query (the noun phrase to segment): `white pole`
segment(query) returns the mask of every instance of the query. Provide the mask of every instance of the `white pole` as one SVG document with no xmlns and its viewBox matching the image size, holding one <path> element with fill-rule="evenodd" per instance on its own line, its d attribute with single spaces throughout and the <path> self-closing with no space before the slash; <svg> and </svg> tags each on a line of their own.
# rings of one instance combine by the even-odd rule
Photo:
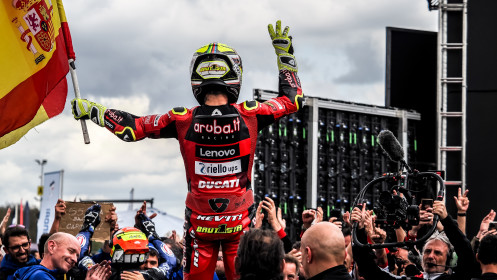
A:
<svg viewBox="0 0 497 280">
<path fill-rule="evenodd" d="M 71 75 L 75 96 L 78 100 L 79 99 L 81 98 L 80 93 L 78 79 L 76 73 L 76 69 L 75 64 L 73 59 L 69 59 L 69 64 L 70 68 L 69 68 Z M 85 144 L 89 144 L 90 140 L 85 120 L 84 119 L 80 119 Z"/>
</svg>

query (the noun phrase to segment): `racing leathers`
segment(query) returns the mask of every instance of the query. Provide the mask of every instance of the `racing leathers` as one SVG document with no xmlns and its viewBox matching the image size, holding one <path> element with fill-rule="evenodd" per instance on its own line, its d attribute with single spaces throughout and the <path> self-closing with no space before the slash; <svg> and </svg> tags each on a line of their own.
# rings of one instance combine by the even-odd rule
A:
<svg viewBox="0 0 497 280">
<path fill-rule="evenodd" d="M 186 204 L 184 233 L 185 237 L 185 247 L 183 263 L 186 279 L 212 279 L 220 243 L 222 248 L 227 278 L 231 279 L 235 276 L 234 261 L 240 236 L 248 228 L 255 208 L 253 194 L 251 187 L 251 174 L 258 133 L 262 129 L 284 116 L 298 111 L 303 105 L 303 92 L 296 72 L 283 69 L 279 73 L 279 96 L 262 103 L 255 101 L 214 106 L 203 105 L 188 109 L 184 107 L 177 107 L 165 114 L 139 117 L 126 112 L 108 108 L 104 115 L 103 125 L 121 139 L 125 141 L 136 141 L 146 138 L 174 138 L 178 139 L 185 166 L 188 190 Z M 91 119 L 98 124 L 99 120 Z"/>
</svg>

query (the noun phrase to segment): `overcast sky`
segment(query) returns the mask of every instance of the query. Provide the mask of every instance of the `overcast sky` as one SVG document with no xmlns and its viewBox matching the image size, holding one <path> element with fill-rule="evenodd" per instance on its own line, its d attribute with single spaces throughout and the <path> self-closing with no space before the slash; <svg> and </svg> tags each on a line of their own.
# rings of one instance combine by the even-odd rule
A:
<svg viewBox="0 0 497 280">
<path fill-rule="evenodd" d="M 320 0 L 316 1 L 276 0 L 226 1 L 168 0 L 139 1 L 119 0 L 91 0 L 83 1 L 65 0 L 64 4 L 77 57 L 76 64 L 82 97 L 104 104 L 108 107 L 120 109 L 139 115 L 163 113 L 177 106 L 195 107 L 189 79 L 189 67 L 192 54 L 196 49 L 210 42 L 222 42 L 235 48 L 242 58 L 244 67 L 242 91 L 239 101 L 251 99 L 253 88 L 277 90 L 277 73 L 276 59 L 267 30 L 267 24 L 282 19 L 282 25 L 290 26 L 304 94 L 313 96 L 379 105 L 384 104 L 386 26 L 432 31 L 437 31 L 438 12 L 428 12 L 426 0 Z M 131 188 L 135 188 L 135 199 L 155 198 L 154 206 L 175 216 L 183 217 L 186 186 L 184 168 L 176 139 L 145 140 L 134 143 L 123 142 L 103 128 L 88 122 L 91 145 L 84 145 L 79 122 L 71 118 L 70 101 L 74 96 L 71 79 L 67 76 L 70 89 L 64 112 L 32 130 L 16 144 L 0 151 L 0 204 L 20 202 L 21 197 L 35 205 L 36 188 L 40 183 L 40 168 L 34 159 L 47 159 L 46 172 L 64 169 L 63 199 L 128 199 Z M 120 208 L 128 205 L 116 205 Z"/>
</svg>

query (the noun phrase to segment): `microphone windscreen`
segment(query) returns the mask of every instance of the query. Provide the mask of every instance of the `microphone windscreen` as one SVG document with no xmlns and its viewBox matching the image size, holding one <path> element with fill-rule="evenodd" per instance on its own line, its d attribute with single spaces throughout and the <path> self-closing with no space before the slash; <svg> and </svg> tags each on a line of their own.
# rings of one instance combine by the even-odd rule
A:
<svg viewBox="0 0 497 280">
<path fill-rule="evenodd" d="M 407 277 L 411 277 L 419 275 L 421 272 L 414 264 L 410 264 L 405 267 L 405 274 Z"/>
<path fill-rule="evenodd" d="M 378 142 L 381 147 L 387 154 L 392 161 L 394 161 L 398 162 L 404 159 L 404 153 L 403 149 L 401 145 L 397 139 L 390 130 L 382 130 L 378 135 Z"/>
</svg>

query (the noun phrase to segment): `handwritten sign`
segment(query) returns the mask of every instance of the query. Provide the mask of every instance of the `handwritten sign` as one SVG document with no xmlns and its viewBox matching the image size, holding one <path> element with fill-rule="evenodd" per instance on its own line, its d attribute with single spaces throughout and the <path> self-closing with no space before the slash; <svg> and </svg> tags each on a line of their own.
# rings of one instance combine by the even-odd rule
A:
<svg viewBox="0 0 497 280">
<path fill-rule="evenodd" d="M 85 212 L 94 203 L 84 202 L 66 202 L 66 213 L 63 215 L 59 225 L 59 231 L 69 233 L 73 235 L 77 235 L 81 228 L 84 221 Z M 102 242 L 110 239 L 110 225 L 105 222 L 105 217 L 109 212 L 109 210 L 113 207 L 113 203 L 98 203 L 102 206 L 101 209 L 100 216 L 101 222 L 96 228 L 93 235 L 92 240 L 98 241 Z"/>
</svg>

